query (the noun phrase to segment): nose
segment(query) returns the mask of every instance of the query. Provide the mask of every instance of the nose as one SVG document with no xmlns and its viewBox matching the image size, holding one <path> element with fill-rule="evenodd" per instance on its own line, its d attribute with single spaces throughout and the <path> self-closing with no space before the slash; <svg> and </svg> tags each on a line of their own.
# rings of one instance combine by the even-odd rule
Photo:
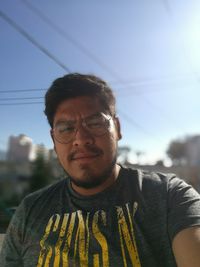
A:
<svg viewBox="0 0 200 267">
<path fill-rule="evenodd" d="M 74 138 L 73 145 L 77 146 L 81 146 L 82 144 L 82 146 L 92 144 L 94 143 L 94 138 L 89 131 L 85 128 L 84 127 L 81 123 L 78 127 Z"/>
</svg>

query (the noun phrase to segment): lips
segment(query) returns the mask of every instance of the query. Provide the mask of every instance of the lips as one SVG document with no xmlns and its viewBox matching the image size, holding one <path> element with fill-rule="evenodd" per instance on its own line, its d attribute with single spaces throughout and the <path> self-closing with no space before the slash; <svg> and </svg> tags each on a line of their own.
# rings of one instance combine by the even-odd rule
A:
<svg viewBox="0 0 200 267">
<path fill-rule="evenodd" d="M 89 161 L 93 160 L 98 157 L 104 154 L 102 150 L 98 148 L 93 146 L 91 147 L 88 146 L 87 148 L 83 149 L 77 149 L 73 151 L 69 154 L 68 159 L 70 161 Z"/>
<path fill-rule="evenodd" d="M 76 153 L 72 158 L 72 160 L 76 160 L 87 159 L 91 159 L 95 158 L 99 156 L 99 154 L 87 153 Z"/>
</svg>

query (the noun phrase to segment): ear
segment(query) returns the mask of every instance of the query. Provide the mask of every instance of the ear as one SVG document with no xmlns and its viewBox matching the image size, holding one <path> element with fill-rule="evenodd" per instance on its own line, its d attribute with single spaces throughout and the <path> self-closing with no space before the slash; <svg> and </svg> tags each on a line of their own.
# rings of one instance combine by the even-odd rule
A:
<svg viewBox="0 0 200 267">
<path fill-rule="evenodd" d="M 116 117 L 114 118 L 115 124 L 117 134 L 117 138 L 119 141 L 122 137 L 121 133 L 121 129 L 120 122 L 118 117 Z"/>
<path fill-rule="evenodd" d="M 53 134 L 53 130 L 51 128 L 50 130 L 50 135 L 54 145 L 54 149 L 56 153 L 56 148 Z"/>
</svg>

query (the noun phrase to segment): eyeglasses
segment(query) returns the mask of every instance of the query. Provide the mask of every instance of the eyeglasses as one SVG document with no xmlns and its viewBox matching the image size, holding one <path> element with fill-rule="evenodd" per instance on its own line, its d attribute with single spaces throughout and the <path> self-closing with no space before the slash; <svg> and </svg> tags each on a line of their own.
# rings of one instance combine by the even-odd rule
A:
<svg viewBox="0 0 200 267">
<path fill-rule="evenodd" d="M 82 126 L 87 132 L 93 136 L 97 137 L 105 134 L 109 129 L 111 125 L 110 121 L 112 117 L 103 113 L 100 113 L 96 114 L 81 120 L 80 122 Z M 66 144 L 73 140 L 78 130 L 78 122 L 76 121 L 60 121 L 53 127 L 52 132 L 53 135 L 56 140 L 60 143 Z"/>
</svg>

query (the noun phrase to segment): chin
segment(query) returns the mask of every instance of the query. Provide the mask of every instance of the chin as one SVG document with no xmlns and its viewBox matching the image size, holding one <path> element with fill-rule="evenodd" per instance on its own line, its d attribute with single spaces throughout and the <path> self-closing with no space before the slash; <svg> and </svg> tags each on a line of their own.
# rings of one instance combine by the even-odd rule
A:
<svg viewBox="0 0 200 267">
<path fill-rule="evenodd" d="M 103 175 L 100 173 L 96 171 L 92 170 L 88 168 L 85 168 L 78 171 L 80 172 L 75 174 L 70 175 L 70 178 L 71 182 L 75 184 L 76 186 L 86 188 L 93 188 L 100 185 L 105 182 L 106 179 L 107 181 L 107 176 Z"/>
<path fill-rule="evenodd" d="M 113 160 L 113 161 L 107 168 L 103 170 L 103 169 L 99 167 L 98 170 L 95 170 L 86 166 L 82 166 L 80 170 L 79 171 L 79 175 L 75 174 L 70 175 L 70 172 L 69 174 L 71 182 L 75 184 L 76 186 L 84 188 L 94 188 L 101 185 L 102 184 L 108 179 L 111 177 L 114 167 L 116 163 L 116 160 Z"/>
<path fill-rule="evenodd" d="M 93 179 L 82 179 L 72 178 L 70 177 L 71 182 L 78 187 L 88 189 L 94 188 L 101 185 L 102 184 L 108 179 L 104 177 L 102 180 L 102 178 L 98 179 L 96 177 Z"/>
</svg>

